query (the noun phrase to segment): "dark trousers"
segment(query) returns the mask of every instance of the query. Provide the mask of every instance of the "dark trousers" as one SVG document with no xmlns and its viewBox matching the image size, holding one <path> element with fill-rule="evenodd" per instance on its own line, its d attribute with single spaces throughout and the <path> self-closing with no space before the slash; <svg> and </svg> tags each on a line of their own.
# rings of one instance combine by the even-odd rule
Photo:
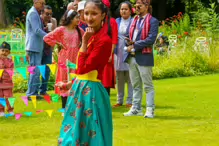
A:
<svg viewBox="0 0 219 146">
<path fill-rule="evenodd" d="M 45 94 L 47 92 L 48 88 L 48 83 L 50 76 L 50 70 L 48 66 L 46 66 L 46 71 L 45 80 L 43 77 L 42 80 L 40 88 L 40 94 Z M 44 50 L 43 53 L 42 60 L 41 64 L 44 65 L 48 64 L 52 64 L 52 52 L 51 50 L 46 52 Z"/>
<path fill-rule="evenodd" d="M 61 96 L 62 102 L 62 108 L 65 108 L 67 102 L 67 98 L 69 97 L 65 97 Z"/>
</svg>

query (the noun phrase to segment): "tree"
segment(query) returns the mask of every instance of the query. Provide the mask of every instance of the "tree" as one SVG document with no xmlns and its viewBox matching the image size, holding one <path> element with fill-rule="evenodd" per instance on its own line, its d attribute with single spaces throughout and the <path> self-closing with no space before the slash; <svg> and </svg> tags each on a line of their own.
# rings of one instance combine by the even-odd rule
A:
<svg viewBox="0 0 219 146">
<path fill-rule="evenodd" d="M 8 22 L 6 18 L 5 9 L 5 0 L 0 0 L 0 26 L 2 27 L 6 27 Z"/>
</svg>

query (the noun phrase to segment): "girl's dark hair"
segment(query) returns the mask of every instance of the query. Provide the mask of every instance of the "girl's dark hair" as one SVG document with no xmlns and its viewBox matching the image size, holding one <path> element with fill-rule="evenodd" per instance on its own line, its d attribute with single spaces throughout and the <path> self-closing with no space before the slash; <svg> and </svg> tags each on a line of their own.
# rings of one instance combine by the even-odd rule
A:
<svg viewBox="0 0 219 146">
<path fill-rule="evenodd" d="M 127 4 L 131 12 L 131 17 L 133 15 L 132 6 L 132 5 L 129 1 L 125 1 L 121 3 L 120 2 L 119 9 L 120 11 L 122 4 Z"/>
<path fill-rule="evenodd" d="M 79 14 L 75 11 L 73 11 L 67 18 L 68 12 L 71 10 L 67 10 L 62 17 L 60 21 L 60 26 L 69 26 L 67 25 L 71 24 L 71 21 Z M 82 35 L 78 25 L 77 24 L 76 29 L 79 35 L 80 41 L 81 43 L 82 39 Z"/>
<path fill-rule="evenodd" d="M 106 22 L 107 20 L 108 28 L 108 34 L 111 38 L 112 36 L 112 31 L 110 21 L 110 14 L 108 9 L 106 5 L 100 0 L 87 0 L 86 4 L 85 2 L 85 8 L 86 6 L 89 2 L 93 2 L 102 12 L 103 13 L 107 14 L 106 15 L 106 16 L 103 21 Z"/>
</svg>

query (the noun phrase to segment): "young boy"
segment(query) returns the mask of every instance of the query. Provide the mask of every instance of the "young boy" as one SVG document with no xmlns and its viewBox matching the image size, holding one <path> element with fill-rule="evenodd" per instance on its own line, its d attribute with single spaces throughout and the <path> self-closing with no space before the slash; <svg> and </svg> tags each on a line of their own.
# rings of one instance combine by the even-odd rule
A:
<svg viewBox="0 0 219 146">
<path fill-rule="evenodd" d="M 13 91 L 12 93 L 13 85 L 12 78 L 10 76 L 8 72 L 8 70 L 11 71 L 9 70 L 13 71 L 14 65 L 12 59 L 9 59 L 8 56 L 10 53 L 11 48 L 9 44 L 7 42 L 3 42 L 0 47 L 0 70 L 3 70 L 3 72 L 1 76 L 0 77 L 0 98 L 5 98 L 6 100 L 7 110 L 10 115 L 14 115 L 13 109 L 10 105 L 8 98 L 13 97 Z M 5 115 L 5 109 L 0 103 L 0 117 L 6 116 Z"/>
</svg>

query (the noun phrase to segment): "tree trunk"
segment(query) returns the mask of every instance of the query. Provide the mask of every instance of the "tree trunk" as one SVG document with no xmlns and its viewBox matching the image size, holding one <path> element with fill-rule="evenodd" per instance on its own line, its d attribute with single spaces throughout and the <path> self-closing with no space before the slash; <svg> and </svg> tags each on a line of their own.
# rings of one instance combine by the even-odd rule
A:
<svg viewBox="0 0 219 146">
<path fill-rule="evenodd" d="M 7 22 L 5 10 L 5 0 L 0 0 L 0 27 L 6 27 L 7 26 Z"/>
</svg>

